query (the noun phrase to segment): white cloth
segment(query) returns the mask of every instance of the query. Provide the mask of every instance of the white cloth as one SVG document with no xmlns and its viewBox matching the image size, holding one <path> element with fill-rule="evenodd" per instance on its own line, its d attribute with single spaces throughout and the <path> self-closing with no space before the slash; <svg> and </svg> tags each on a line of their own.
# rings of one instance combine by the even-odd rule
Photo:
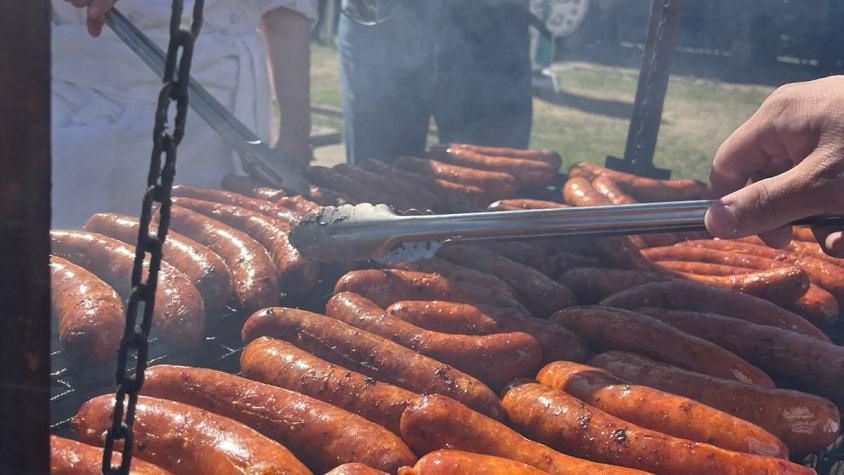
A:
<svg viewBox="0 0 844 475">
<path fill-rule="evenodd" d="M 53 225 L 57 227 L 79 226 L 94 212 L 111 211 L 136 215 L 139 211 L 152 149 L 152 128 L 156 103 L 161 84 L 160 79 L 106 27 L 100 38 L 90 38 L 86 32 L 84 12 L 60 0 L 53 0 L 54 12 L 52 38 L 53 58 L 52 109 L 53 189 Z M 206 0 L 203 29 L 195 46 L 192 76 L 245 124 L 264 140 L 271 140 L 271 93 L 264 42 L 257 30 L 262 14 L 280 7 L 295 9 L 314 21 L 317 11 L 317 0 Z M 217 187 L 225 174 L 238 171 L 240 165 L 231 151 L 198 116 L 191 112 L 188 117 L 185 137 L 178 151 L 176 180 L 180 183 Z M 155 42 L 166 51 L 171 0 L 122 0 L 117 4 L 121 11 Z M 189 21 L 193 1 L 187 0 L 185 4 L 185 21 Z"/>
</svg>

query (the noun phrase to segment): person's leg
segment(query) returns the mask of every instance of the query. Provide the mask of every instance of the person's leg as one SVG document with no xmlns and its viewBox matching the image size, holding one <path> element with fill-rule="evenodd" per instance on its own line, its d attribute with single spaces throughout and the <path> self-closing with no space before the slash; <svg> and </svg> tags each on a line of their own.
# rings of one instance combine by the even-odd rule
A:
<svg viewBox="0 0 844 475">
<path fill-rule="evenodd" d="M 338 37 L 347 158 L 350 164 L 371 158 L 389 161 L 403 155 L 416 155 L 424 152 L 430 114 L 430 49 L 420 24 L 425 22 L 412 7 L 399 2 L 382 23 L 375 26 L 363 26 L 342 15 Z"/>
<path fill-rule="evenodd" d="M 532 118 L 530 53 L 528 23 L 526 12 L 527 2 L 523 0 L 492 0 L 479 5 L 470 6 L 465 4 L 453 5 L 437 39 L 437 70 L 436 85 L 437 95 L 434 112 L 442 142 L 466 142 L 494 146 L 524 148 L 528 147 Z"/>
</svg>

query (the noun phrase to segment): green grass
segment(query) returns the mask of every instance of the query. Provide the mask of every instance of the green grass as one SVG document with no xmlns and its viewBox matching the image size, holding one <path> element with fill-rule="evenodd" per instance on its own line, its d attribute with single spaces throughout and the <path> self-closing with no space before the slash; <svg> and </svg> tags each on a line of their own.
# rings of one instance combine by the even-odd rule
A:
<svg viewBox="0 0 844 475">
<path fill-rule="evenodd" d="M 672 177 L 706 179 L 713 154 L 722 141 L 754 112 L 772 89 L 764 86 L 728 84 L 682 76 L 671 76 L 655 158 L 657 166 L 672 169 Z M 628 125 L 628 117 L 590 112 L 572 106 L 555 104 L 534 98 L 534 114 L 531 147 L 557 150 L 564 157 L 564 167 L 581 160 L 602 164 L 606 155 L 622 156 L 624 149 Z M 580 101 L 612 101 L 616 111 L 629 111 L 635 96 L 637 70 L 576 63 L 554 65 L 554 72 L 564 93 L 575 96 Z M 312 101 L 317 104 L 341 107 L 340 90 L 336 50 L 314 46 L 312 50 Z M 340 120 L 315 117 L 315 123 L 342 128 Z"/>
</svg>

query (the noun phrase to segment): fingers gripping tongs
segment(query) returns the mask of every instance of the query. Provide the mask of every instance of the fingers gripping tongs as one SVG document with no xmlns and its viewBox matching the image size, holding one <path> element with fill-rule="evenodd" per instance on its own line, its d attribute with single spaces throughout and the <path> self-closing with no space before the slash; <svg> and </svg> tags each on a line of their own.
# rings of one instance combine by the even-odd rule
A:
<svg viewBox="0 0 844 475">
<path fill-rule="evenodd" d="M 209 93 L 192 78 L 189 85 L 189 105 L 220 137 L 224 142 L 238 153 L 243 169 L 253 178 L 262 183 L 298 194 L 307 194 L 308 184 L 304 177 L 303 170 L 295 163 L 278 156 L 274 157 L 265 143 L 228 111 Z M 133 52 L 158 75 L 163 75 L 165 53 L 116 9 L 113 9 L 106 14 L 106 23 Z"/>
<path fill-rule="evenodd" d="M 704 213 L 716 201 L 699 200 L 612 206 L 472 213 L 443 215 L 398 216 L 385 205 L 358 204 L 324 208 L 322 212 L 302 222 L 291 230 L 290 240 L 305 257 L 321 261 L 358 261 L 372 259 L 384 263 L 419 260 L 433 256 L 445 241 L 465 241 L 489 239 L 526 238 L 561 236 L 598 236 L 704 230 Z M 842 216 L 815 216 L 793 224 L 844 224 Z"/>
</svg>

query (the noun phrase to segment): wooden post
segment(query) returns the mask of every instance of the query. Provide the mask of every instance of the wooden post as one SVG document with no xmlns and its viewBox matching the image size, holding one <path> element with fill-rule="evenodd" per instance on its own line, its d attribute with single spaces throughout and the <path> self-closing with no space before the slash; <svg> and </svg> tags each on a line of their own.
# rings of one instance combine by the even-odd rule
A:
<svg viewBox="0 0 844 475">
<path fill-rule="evenodd" d="M 49 386 L 50 320 L 48 256 L 49 252 L 50 202 L 50 1 L 0 0 L 0 123 L 0 474 L 49 474 Z"/>
<path fill-rule="evenodd" d="M 676 37 L 683 0 L 653 0 L 644 52 L 623 160 L 607 156 L 607 167 L 643 176 L 658 178 L 668 178 L 671 171 L 658 169 L 653 166 L 653 160 L 670 73 L 671 60 L 676 41 Z"/>
</svg>

